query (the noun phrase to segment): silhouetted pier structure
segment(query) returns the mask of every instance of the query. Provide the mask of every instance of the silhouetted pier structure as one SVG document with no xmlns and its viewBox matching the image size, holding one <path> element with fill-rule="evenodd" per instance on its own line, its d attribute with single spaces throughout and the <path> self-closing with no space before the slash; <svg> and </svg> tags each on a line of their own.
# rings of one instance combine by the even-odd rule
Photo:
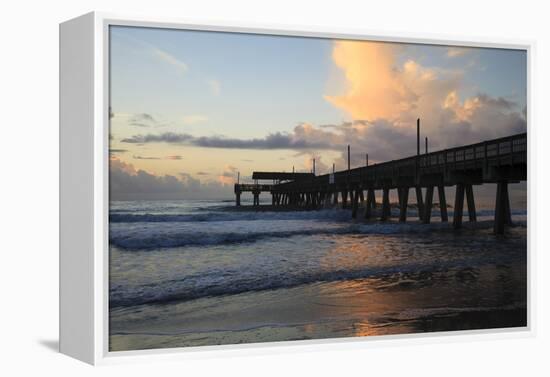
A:
<svg viewBox="0 0 550 377">
<path fill-rule="evenodd" d="M 299 173 L 291 172 L 293 173 L 281 172 L 253 172 L 252 178 L 255 183 L 251 184 L 241 184 L 239 183 L 235 184 L 234 190 L 236 197 L 236 206 L 241 206 L 240 199 L 242 192 L 251 192 L 253 195 L 253 206 L 260 206 L 259 195 L 263 192 L 272 192 L 275 185 L 290 181 L 300 181 L 306 179 L 310 179 L 314 178 L 314 173 Z M 273 181 L 273 184 L 258 184 L 258 180 L 269 180 Z M 276 195 L 272 195 L 272 205 L 281 204 L 275 202 Z"/>
<path fill-rule="evenodd" d="M 420 154 L 420 140 L 417 136 L 417 155 L 410 157 L 351 169 L 348 164 L 347 170 L 317 176 L 309 173 L 285 173 L 255 172 L 252 179 L 274 179 L 274 183 L 270 185 L 251 185 L 235 184 L 235 190 L 238 206 L 241 192 L 250 191 L 255 195 L 254 204 L 259 206 L 259 194 L 264 191 L 272 193 L 272 206 L 283 206 L 299 209 L 319 209 L 338 205 L 351 210 L 351 216 L 356 219 L 359 214 L 359 202 L 364 202 L 364 212 L 362 216 L 367 219 L 372 218 L 376 207 L 375 190 L 382 190 L 382 198 L 380 220 L 385 221 L 391 216 L 389 195 L 391 190 L 397 190 L 399 205 L 399 221 L 406 222 L 410 188 L 414 189 L 418 210 L 418 217 L 423 223 L 430 224 L 434 191 L 436 188 L 439 199 L 439 208 L 442 222 L 448 222 L 447 205 L 444 187 L 455 186 L 453 226 L 458 229 L 462 226 L 465 195 L 470 222 L 477 221 L 473 185 L 497 183 L 494 230 L 498 235 L 504 232 L 505 225 L 511 224 L 511 216 L 508 189 L 508 184 L 527 180 L 527 133 L 514 135 L 464 146 L 428 153 L 426 139 L 426 154 Z"/>
</svg>

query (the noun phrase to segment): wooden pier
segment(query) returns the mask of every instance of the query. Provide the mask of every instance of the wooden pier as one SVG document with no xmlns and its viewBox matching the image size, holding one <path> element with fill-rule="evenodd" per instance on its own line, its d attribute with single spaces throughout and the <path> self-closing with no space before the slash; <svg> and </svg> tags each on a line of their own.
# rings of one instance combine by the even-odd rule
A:
<svg viewBox="0 0 550 377">
<path fill-rule="evenodd" d="M 234 190 L 236 197 L 236 205 L 239 206 L 241 205 L 240 197 L 243 192 L 251 192 L 253 195 L 253 206 L 260 206 L 259 195 L 263 192 L 268 192 L 272 193 L 272 205 L 280 205 L 281 203 L 276 203 L 276 199 L 280 199 L 272 192 L 275 186 L 284 182 L 290 182 L 288 181 L 298 182 L 302 180 L 314 179 L 314 174 L 310 173 L 302 173 L 270 172 L 254 172 L 252 178 L 255 183 L 251 184 L 235 184 Z M 273 181 L 273 184 L 258 184 L 258 180 L 269 180 Z"/>
<path fill-rule="evenodd" d="M 364 202 L 364 212 L 362 216 L 367 219 L 372 218 L 376 207 L 381 205 L 380 220 L 388 220 L 391 214 L 389 196 L 391 190 L 397 190 L 400 211 L 398 220 L 404 223 L 407 219 L 407 212 L 410 188 L 415 190 L 419 221 L 429 224 L 431 219 L 434 190 L 437 189 L 441 222 L 449 221 L 444 187 L 455 186 L 453 226 L 458 229 L 462 226 L 464 201 L 466 196 L 469 222 L 477 221 L 474 196 L 472 186 L 493 183 L 497 184 L 495 208 L 494 232 L 502 235 L 506 225 L 511 224 L 511 217 L 508 190 L 508 184 L 527 180 L 527 134 L 523 133 L 511 136 L 429 153 L 420 154 L 419 138 L 417 142 L 417 155 L 410 157 L 362 167 L 317 176 L 313 174 L 297 173 L 255 172 L 253 179 L 274 179 L 273 184 L 266 185 L 254 184 L 235 184 L 236 203 L 240 206 L 240 194 L 248 190 L 254 194 L 254 205 L 259 205 L 259 196 L 261 192 L 269 192 L 272 196 L 272 205 L 301 209 L 315 209 L 326 208 L 340 204 L 351 211 L 351 217 L 355 218 L 359 217 L 359 202 Z M 375 198 L 375 190 L 382 190 L 382 204 L 377 204 Z"/>
</svg>

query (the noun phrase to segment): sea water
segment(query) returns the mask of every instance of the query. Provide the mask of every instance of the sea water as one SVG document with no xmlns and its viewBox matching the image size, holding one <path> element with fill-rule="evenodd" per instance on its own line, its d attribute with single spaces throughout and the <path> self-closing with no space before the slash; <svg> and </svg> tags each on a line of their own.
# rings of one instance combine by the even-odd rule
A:
<svg viewBox="0 0 550 377">
<path fill-rule="evenodd" d="M 122 350 L 342 337 L 526 326 L 527 269 L 526 211 L 513 211 L 513 226 L 502 237 L 492 234 L 493 210 L 479 211 L 476 225 L 465 222 L 462 230 L 452 230 L 452 209 L 449 223 L 442 223 L 434 208 L 431 225 L 421 224 L 414 209 L 409 210 L 408 223 L 369 221 L 351 219 L 350 211 L 345 209 L 328 209 L 309 211 L 236 210 L 233 201 L 199 200 L 173 201 L 119 201 L 111 203 L 109 219 L 109 329 L 111 350 Z"/>
</svg>

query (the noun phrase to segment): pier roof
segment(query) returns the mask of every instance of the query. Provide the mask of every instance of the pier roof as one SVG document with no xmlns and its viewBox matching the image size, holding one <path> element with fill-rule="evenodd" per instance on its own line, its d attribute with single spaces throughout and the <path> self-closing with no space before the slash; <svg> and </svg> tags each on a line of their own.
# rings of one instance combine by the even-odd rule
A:
<svg viewBox="0 0 550 377">
<path fill-rule="evenodd" d="M 256 180 L 298 180 L 310 178 L 314 178 L 314 174 L 310 173 L 302 173 L 280 172 L 253 172 L 252 179 Z"/>
</svg>

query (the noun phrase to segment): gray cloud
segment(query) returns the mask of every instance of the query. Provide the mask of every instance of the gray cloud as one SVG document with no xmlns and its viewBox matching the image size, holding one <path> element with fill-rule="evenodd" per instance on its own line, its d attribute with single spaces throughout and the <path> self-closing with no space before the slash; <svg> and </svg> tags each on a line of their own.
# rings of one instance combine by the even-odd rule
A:
<svg viewBox="0 0 550 377">
<path fill-rule="evenodd" d="M 128 119 L 128 125 L 136 127 L 146 128 L 153 127 L 162 127 L 167 125 L 169 123 L 164 123 L 158 120 L 158 119 L 147 113 L 140 113 L 134 114 Z"/>
<path fill-rule="evenodd" d="M 505 99 L 506 98 L 500 97 L 494 98 L 482 93 L 481 93 L 477 95 L 477 97 L 482 103 L 491 105 L 492 106 L 505 110 L 511 110 L 518 107 L 517 103 L 513 101 Z"/>
<path fill-rule="evenodd" d="M 109 149 L 109 153 L 113 154 L 120 153 L 124 153 L 128 151 L 125 149 Z"/>
<path fill-rule="evenodd" d="M 167 133 L 157 134 L 135 135 L 129 138 L 122 139 L 121 142 L 126 143 L 138 144 L 153 143 L 167 143 L 180 144 L 185 143 L 191 141 L 195 139 L 192 135 L 186 134 L 177 133 L 169 132 L 165 132 Z"/>
<path fill-rule="evenodd" d="M 121 140 L 121 142 L 137 144 L 150 143 L 188 144 L 208 148 L 247 149 L 336 149 L 331 140 L 323 137 L 323 131 L 310 128 L 304 129 L 305 125 L 300 125 L 295 128 L 293 133 L 273 133 L 268 135 L 264 138 L 242 139 L 228 138 L 222 136 L 200 137 L 195 137 L 189 134 L 168 132 L 159 134 L 140 134 Z"/>
<path fill-rule="evenodd" d="M 415 119 L 394 121 L 385 119 L 380 119 L 373 121 L 359 120 L 316 126 L 304 123 L 297 126 L 289 133 L 272 133 L 262 138 L 241 139 L 227 138 L 222 136 L 198 137 L 184 133 L 171 133 L 136 135 L 121 141 L 128 143 L 167 143 L 192 145 L 208 148 L 251 149 L 283 149 L 294 150 L 300 155 L 319 155 L 320 151 L 326 150 L 341 151 L 340 157 L 334 161 L 338 169 L 347 166 L 347 144 L 351 145 L 353 166 L 362 166 L 365 162 L 365 153 L 369 153 L 369 162 L 380 162 L 410 156 L 416 154 L 416 134 Z M 525 108 L 520 109 L 517 103 L 501 97 L 494 97 L 484 94 L 478 94 L 470 108 L 459 104 L 454 107 L 443 107 L 439 105 L 421 119 L 422 152 L 424 149 L 424 137 L 428 137 L 430 151 L 483 141 L 526 131 Z M 228 179 L 229 175 L 221 174 Z"/>
<path fill-rule="evenodd" d="M 217 182 L 203 182 L 186 173 L 180 173 L 178 177 L 170 175 L 158 176 L 142 170 L 137 170 L 130 164 L 125 163 L 115 158 L 111 158 L 110 163 L 110 196 L 112 200 L 166 199 L 197 199 L 201 198 L 220 199 L 227 199 L 232 198 L 232 187 L 224 186 Z"/>
<path fill-rule="evenodd" d="M 160 160 L 160 157 L 143 156 L 137 155 L 135 155 L 134 154 L 133 159 L 144 160 Z"/>
<path fill-rule="evenodd" d="M 172 155 L 161 158 L 162 157 L 146 156 L 135 155 L 134 154 L 133 159 L 144 160 L 162 160 L 160 159 L 169 160 L 182 160 L 183 158 L 182 156 L 178 155 Z"/>
<path fill-rule="evenodd" d="M 194 138 L 191 142 L 193 145 L 212 148 L 243 149 L 331 149 L 331 144 L 327 141 L 314 141 L 295 137 L 295 135 L 277 132 L 266 136 L 265 138 L 241 139 L 236 139 L 213 136 L 215 137 L 202 137 Z"/>
<path fill-rule="evenodd" d="M 145 113 L 139 113 L 141 114 L 136 114 L 134 115 L 128 120 L 128 124 L 132 126 L 139 127 L 150 127 L 156 125 L 156 121 L 153 117 L 152 115 Z"/>
</svg>

